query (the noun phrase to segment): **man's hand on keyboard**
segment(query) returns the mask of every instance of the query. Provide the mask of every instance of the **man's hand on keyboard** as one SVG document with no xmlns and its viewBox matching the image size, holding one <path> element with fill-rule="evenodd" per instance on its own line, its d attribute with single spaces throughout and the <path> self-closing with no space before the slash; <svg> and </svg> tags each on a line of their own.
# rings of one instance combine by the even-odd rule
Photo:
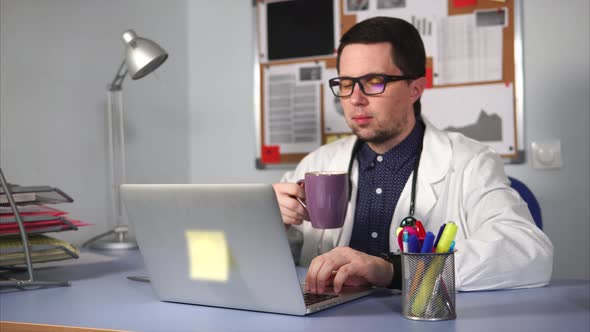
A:
<svg viewBox="0 0 590 332">
<path fill-rule="evenodd" d="M 325 292 L 327 286 L 333 285 L 334 293 L 339 293 L 343 286 L 349 286 L 372 285 L 382 287 L 386 287 L 390 282 L 393 276 L 393 265 L 384 259 L 361 252 L 348 247 L 337 247 L 330 251 L 313 259 L 309 267 L 306 277 L 305 290 L 310 292 L 321 293 Z"/>
</svg>

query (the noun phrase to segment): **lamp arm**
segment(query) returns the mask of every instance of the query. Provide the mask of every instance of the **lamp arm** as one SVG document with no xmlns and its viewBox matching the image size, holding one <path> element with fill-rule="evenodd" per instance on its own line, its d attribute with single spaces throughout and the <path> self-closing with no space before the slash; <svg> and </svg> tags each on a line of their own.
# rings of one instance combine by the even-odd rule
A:
<svg viewBox="0 0 590 332">
<path fill-rule="evenodd" d="M 127 75 L 127 68 L 125 65 L 125 59 L 124 59 L 119 67 L 117 72 L 113 80 L 108 87 L 109 92 L 110 91 L 119 91 L 122 89 L 122 85 L 124 80 Z"/>
</svg>

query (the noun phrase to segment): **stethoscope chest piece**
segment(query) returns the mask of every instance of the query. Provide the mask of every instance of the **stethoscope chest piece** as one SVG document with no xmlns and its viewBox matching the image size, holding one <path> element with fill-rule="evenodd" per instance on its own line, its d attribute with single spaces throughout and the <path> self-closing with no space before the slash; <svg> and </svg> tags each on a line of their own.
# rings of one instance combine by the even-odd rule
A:
<svg viewBox="0 0 590 332">
<path fill-rule="evenodd" d="M 416 224 L 416 219 L 412 216 L 407 216 L 400 222 L 400 226 L 398 227 L 414 227 Z"/>
</svg>

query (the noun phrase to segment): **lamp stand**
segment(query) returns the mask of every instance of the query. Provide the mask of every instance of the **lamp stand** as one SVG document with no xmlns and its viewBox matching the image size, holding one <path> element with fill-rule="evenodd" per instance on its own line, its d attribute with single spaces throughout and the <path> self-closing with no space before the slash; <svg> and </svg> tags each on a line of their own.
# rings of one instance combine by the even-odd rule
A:
<svg viewBox="0 0 590 332">
<path fill-rule="evenodd" d="M 128 237 L 129 229 L 120 193 L 120 185 L 126 183 L 126 164 L 123 105 L 122 96 L 122 83 L 126 73 L 123 61 L 113 82 L 108 86 L 107 97 L 108 102 L 107 109 L 109 174 L 110 214 L 117 224 L 113 229 L 92 238 L 84 243 L 83 246 L 89 246 L 94 249 L 111 250 L 128 250 L 137 248 L 137 243 L 127 238 Z M 115 239 L 110 241 L 96 241 L 102 238 L 115 234 Z"/>
<path fill-rule="evenodd" d="M 123 112 L 122 89 L 123 82 L 127 74 L 134 80 L 144 77 L 160 66 L 168 58 L 168 53 L 156 43 L 146 38 L 139 37 L 134 30 L 128 29 L 121 36 L 126 47 L 125 56 L 118 69 L 113 81 L 108 85 L 107 90 L 108 106 L 107 104 L 108 130 L 109 183 L 111 215 L 116 224 L 114 228 L 85 242 L 82 246 L 89 246 L 93 248 L 114 250 L 129 249 L 137 249 L 137 244 L 127 238 L 129 231 L 129 224 L 126 219 L 120 191 L 120 186 L 126 182 L 125 170 L 126 170 L 125 160 L 124 117 Z M 115 241 L 96 242 L 100 239 L 110 235 L 116 235 Z"/>
</svg>

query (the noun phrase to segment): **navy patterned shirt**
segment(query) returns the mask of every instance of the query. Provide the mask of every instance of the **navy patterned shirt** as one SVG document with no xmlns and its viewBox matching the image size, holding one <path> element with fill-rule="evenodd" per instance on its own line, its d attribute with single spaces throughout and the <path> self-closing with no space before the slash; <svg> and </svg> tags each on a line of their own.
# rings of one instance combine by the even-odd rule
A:
<svg viewBox="0 0 590 332">
<path fill-rule="evenodd" d="M 350 244 L 351 248 L 376 256 L 382 253 L 389 252 L 390 226 L 393 214 L 402 191 L 414 169 L 418 150 L 423 139 L 425 127 L 422 121 L 417 121 L 415 126 L 409 135 L 400 143 L 382 155 L 376 153 L 364 142 L 360 148 L 357 155 L 359 166 L 359 182 L 354 223 Z M 409 206 L 400 206 L 401 209 L 405 209 L 409 212 Z"/>
</svg>

